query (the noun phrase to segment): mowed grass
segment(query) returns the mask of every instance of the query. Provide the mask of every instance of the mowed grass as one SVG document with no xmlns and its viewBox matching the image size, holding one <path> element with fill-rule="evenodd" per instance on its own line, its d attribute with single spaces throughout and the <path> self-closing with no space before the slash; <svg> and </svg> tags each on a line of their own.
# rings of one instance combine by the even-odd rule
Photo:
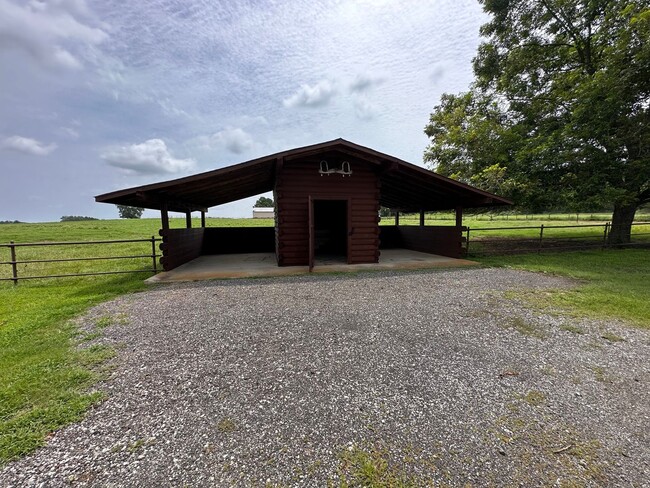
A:
<svg viewBox="0 0 650 488">
<path fill-rule="evenodd" d="M 129 274 L 57 279 L 20 281 L 16 287 L 10 282 L 0 282 L 0 465 L 29 452 L 42 445 L 49 433 L 81 418 L 89 406 L 101 399 L 101 394 L 89 390 L 102 375 L 102 365 L 113 353 L 108 348 L 96 346 L 77 348 L 86 341 L 70 320 L 92 306 L 122 294 L 145 289 L 143 281 L 152 273 Z M 35 242 L 106 240 L 119 239 L 146 239 L 158 235 L 159 219 L 141 219 L 0 225 L 0 244 L 14 241 L 18 243 Z M 31 247 L 17 247 L 17 260 L 46 259 L 59 259 L 75 257 L 140 255 L 152 254 L 151 242 L 122 244 Z M 119 260 L 21 264 L 18 270 L 20 276 L 144 269 L 153 267 L 151 257 Z M 225 219 L 207 219 L 207 226 L 242 226 L 273 225 L 272 221 L 256 219 Z M 1 265 L 0 278 L 11 277 L 11 266 Z M 0 261 L 10 261 L 9 248 L 0 248 Z M 170 221 L 172 227 L 185 227 L 185 218 L 177 218 Z M 200 219 L 193 219 L 193 225 L 200 225 Z"/>
<path fill-rule="evenodd" d="M 145 288 L 143 281 L 149 273 L 25 281 L 14 286 L 9 282 L 0 282 L 0 465 L 29 452 L 43 444 L 49 433 L 82 418 L 88 407 L 102 398 L 90 389 L 103 374 L 103 364 L 112 354 L 111 350 L 98 346 L 78 348 L 80 344 L 90 344 L 69 320 L 94 305 L 125 293 L 136 292 Z M 650 299 L 648 288 L 649 251 L 625 251 L 532 255 L 484 258 L 484 264 L 519 267 L 535 271 L 553 272 L 584 280 L 586 284 L 574 291 L 558 292 L 552 296 L 553 302 L 588 314 L 625 318 L 640 326 L 649 327 Z M 0 243 L 15 242 L 74 241 L 151 238 L 158 235 L 159 219 L 143 219 L 31 224 L 0 224 Z M 104 246 L 73 246 L 18 249 L 18 259 L 42 259 L 106 255 L 142 255 L 151 253 L 151 242 Z M 136 258 L 125 260 L 91 261 L 68 263 L 21 265 L 20 275 L 83 272 L 150 268 L 152 258 Z M 257 219 L 209 219 L 207 226 L 273 226 L 273 220 Z M 185 227 L 185 218 L 171 219 L 171 227 Z M 0 277 L 9 277 L 12 269 L 4 264 L 0 269 Z M 9 261 L 8 249 L 0 247 L 0 261 Z M 492 221 L 491 225 L 502 226 L 513 222 Z M 194 226 L 199 226 L 199 219 L 193 219 Z M 532 221 L 520 221 L 529 226 Z"/>
<path fill-rule="evenodd" d="M 477 227 L 486 227 L 495 223 L 500 226 L 534 225 L 539 225 L 539 223 L 564 225 L 611 222 L 612 212 L 564 213 L 520 214 L 506 212 L 498 213 L 483 212 L 477 213 L 469 211 L 464 214 L 464 221 L 470 221 Z M 454 221 L 456 213 L 449 211 L 439 211 L 424 214 L 427 221 Z M 650 221 L 650 212 L 647 208 L 636 211 L 635 221 Z M 419 221 L 419 214 L 400 214 L 400 220 Z M 389 221 L 393 217 L 387 217 Z"/>
<path fill-rule="evenodd" d="M 108 277 L 94 277 L 59 280 L 24 282 L 15 287 L 7 283 L 0 285 L 0 464 L 29 452 L 41 445 L 49 433 L 81 418 L 89 406 L 101 398 L 101 394 L 87 390 L 101 377 L 100 365 L 113 354 L 109 348 L 97 346 L 81 349 L 74 347 L 84 339 L 69 319 L 92 306 L 121 294 L 144 288 L 141 276 L 120 275 Z"/>
<path fill-rule="evenodd" d="M 532 254 L 484 257 L 476 259 L 485 265 L 507 267 L 554 274 L 579 280 L 583 283 L 575 289 L 556 291 L 541 298 L 532 298 L 541 301 L 570 310 L 580 314 L 598 318 L 621 318 L 639 327 L 650 329 L 650 250 L 644 249 L 612 249 L 614 250 Z"/>
<path fill-rule="evenodd" d="M 134 219 L 126 220 L 122 219 L 89 221 L 6 224 L 0 224 L 0 243 L 6 243 L 12 240 L 16 242 L 29 242 L 91 240 L 124 239 L 139 239 L 154 236 L 159 237 L 160 219 L 152 218 L 150 219 Z M 273 219 L 258 219 L 244 218 L 240 219 L 222 218 L 206 218 L 206 227 L 231 227 L 274 226 Z M 185 218 L 170 218 L 170 228 L 185 228 Z M 193 226 L 200 227 L 200 219 L 192 218 Z"/>
<path fill-rule="evenodd" d="M 159 238 L 160 219 L 134 219 L 130 220 L 108 220 L 50 223 L 18 224 L 0 224 L 0 245 L 12 241 L 19 243 L 65 241 L 91 241 Z M 16 247 L 17 261 L 31 260 L 123 256 L 143 256 L 152 254 L 152 246 L 150 242 L 65 246 L 42 246 Z M 57 274 L 75 274 L 100 271 L 135 270 L 152 269 L 152 258 L 140 257 L 126 260 L 61 262 L 57 263 L 22 263 L 18 265 L 18 276 L 37 276 Z M 273 226 L 273 219 L 244 219 L 210 218 L 206 220 L 206 227 Z M 169 220 L 171 228 L 185 228 L 185 218 L 174 218 Z M 0 278 L 11 278 L 11 268 L 6 265 L 0 265 Z M 9 249 L 0 247 L 0 262 L 10 261 Z M 193 219 L 193 226 L 200 227 L 200 219 Z M 160 254 L 158 242 L 156 242 L 156 253 Z"/>
<path fill-rule="evenodd" d="M 466 215 L 463 219 L 463 226 L 470 228 L 470 239 L 485 238 L 538 239 L 540 234 L 540 226 L 544 225 L 544 239 L 589 238 L 602 239 L 606 222 L 611 222 L 611 215 L 607 216 L 598 214 L 591 217 L 603 217 L 602 220 L 593 219 L 575 220 L 560 218 L 553 220 L 545 219 L 543 215 L 531 215 L 528 219 L 517 218 L 510 216 L 507 220 L 503 217 L 495 217 L 491 219 L 481 215 Z M 643 225 L 650 222 L 650 216 L 643 214 L 638 214 L 635 219 L 635 224 L 632 228 L 633 238 L 639 239 L 650 240 L 650 225 Z M 425 225 L 434 225 L 451 226 L 455 225 L 455 217 L 449 214 L 433 215 L 426 214 Z M 400 225 L 419 225 L 419 216 L 411 214 L 400 216 Z M 382 217 L 380 225 L 394 225 L 395 221 L 394 217 Z M 566 215 L 557 215 L 554 217 L 565 217 Z"/>
</svg>

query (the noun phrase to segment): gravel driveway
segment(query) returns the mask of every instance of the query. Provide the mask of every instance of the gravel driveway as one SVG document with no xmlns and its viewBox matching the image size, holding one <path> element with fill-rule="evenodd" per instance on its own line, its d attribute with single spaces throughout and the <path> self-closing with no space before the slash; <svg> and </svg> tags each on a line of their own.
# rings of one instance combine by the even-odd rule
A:
<svg viewBox="0 0 650 488">
<path fill-rule="evenodd" d="M 462 270 L 221 281 L 163 286 L 105 303 L 79 320 L 86 331 L 108 322 L 101 340 L 118 350 L 111 376 L 98 387 L 108 395 L 81 423 L 60 430 L 37 453 L 6 466 L 0 474 L 0 486 L 293 486 L 340 486 L 342 480 L 358 481 L 357 466 L 371 461 L 386 478 L 409 478 L 415 486 L 648 486 L 650 482 L 650 333 L 615 323 L 579 319 L 526 307 L 512 292 L 531 291 L 542 299 L 547 290 L 573 286 L 569 281 L 544 275 L 501 269 Z"/>
</svg>

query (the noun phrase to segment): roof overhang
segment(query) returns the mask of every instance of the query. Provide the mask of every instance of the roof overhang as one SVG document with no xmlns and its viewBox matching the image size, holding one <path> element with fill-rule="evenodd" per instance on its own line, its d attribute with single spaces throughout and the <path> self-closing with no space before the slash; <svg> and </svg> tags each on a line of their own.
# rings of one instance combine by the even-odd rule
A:
<svg viewBox="0 0 650 488">
<path fill-rule="evenodd" d="M 509 200 L 445 177 L 421 167 L 380 152 L 340 139 L 290 150 L 215 170 L 186 177 L 116 191 L 96 196 L 95 201 L 132 206 L 181 212 L 204 211 L 208 208 L 264 193 L 273 190 L 277 173 L 285 162 L 336 153 L 377 165 L 381 183 L 380 205 L 403 211 L 436 210 L 452 209 L 459 206 L 469 208 L 513 204 Z"/>
</svg>

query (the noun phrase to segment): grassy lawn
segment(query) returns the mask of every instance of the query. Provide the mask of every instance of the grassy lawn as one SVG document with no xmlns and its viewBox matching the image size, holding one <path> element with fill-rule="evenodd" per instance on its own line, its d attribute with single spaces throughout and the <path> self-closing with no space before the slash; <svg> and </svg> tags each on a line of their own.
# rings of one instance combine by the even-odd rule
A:
<svg viewBox="0 0 650 488">
<path fill-rule="evenodd" d="M 81 418 L 86 409 L 101 398 L 98 393 L 89 393 L 88 389 L 101 375 L 100 365 L 113 353 L 109 349 L 97 346 L 79 350 L 74 346 L 84 339 L 69 322 L 70 318 L 96 304 L 121 294 L 143 288 L 142 276 L 123 275 L 118 277 L 96 277 L 59 280 L 22 282 L 16 287 L 8 283 L 0 284 L 0 466 L 6 461 L 24 454 L 43 444 L 48 433 Z"/>
<path fill-rule="evenodd" d="M 124 293 L 144 289 L 143 279 L 150 274 L 139 274 L 24 281 L 15 286 L 8 282 L 0 282 L 0 465 L 42 445 L 49 433 L 71 422 L 79 420 L 90 405 L 102 398 L 99 394 L 90 392 L 89 388 L 102 376 L 102 363 L 114 353 L 105 347 L 88 347 L 81 350 L 74 347 L 85 339 L 69 320 L 94 305 Z M 33 224 L 0 224 L 0 244 L 13 240 L 17 242 L 95 240 L 106 239 L 145 238 L 157 233 L 158 222 L 153 220 L 136 221 L 98 221 Z M 151 252 L 151 243 L 134 243 L 117 246 L 72 246 L 17 249 L 19 259 L 59 258 L 104 255 L 144 254 Z M 141 269 L 151 266 L 151 258 L 108 261 L 90 261 L 71 263 L 21 265 L 19 275 L 74 272 L 107 271 L 118 269 Z M 9 249 L 0 248 L 0 261 L 9 261 Z M 10 277 L 10 266 L 0 266 L 0 277 Z"/>
<path fill-rule="evenodd" d="M 108 220 L 50 223 L 18 224 L 0 224 L 0 244 L 12 241 L 17 243 L 57 241 L 85 241 L 102 240 L 159 238 L 160 219 L 134 219 L 132 220 Z M 71 257 L 130 256 L 152 255 L 151 241 L 140 243 L 129 243 L 73 246 L 17 247 L 17 260 L 62 259 Z M 150 269 L 152 265 L 152 258 L 139 258 L 127 260 L 66 262 L 68 263 L 44 263 L 18 264 L 18 276 L 35 276 L 53 274 L 88 273 L 94 271 L 104 271 Z M 206 220 L 206 227 L 273 226 L 273 219 L 242 219 L 212 218 Z M 169 220 L 171 228 L 185 228 L 185 218 L 174 218 Z M 6 265 L 0 265 L 0 278 L 7 278 L 11 276 L 11 268 Z M 9 248 L 0 248 L 0 262 L 10 261 Z M 200 219 L 193 219 L 193 226 L 200 226 Z"/>
<path fill-rule="evenodd" d="M 551 273 L 580 280 L 584 284 L 573 290 L 565 290 L 552 293 L 549 298 L 551 304 L 576 311 L 580 314 L 603 318 L 622 318 L 639 327 L 650 329 L 650 251 L 641 249 L 624 250 L 588 251 L 564 253 L 550 253 L 484 257 L 476 259 L 485 265 L 509 267 L 537 272 Z"/>
<path fill-rule="evenodd" d="M 575 214 L 573 220 L 564 218 L 566 214 L 554 216 L 555 220 L 549 220 L 543 215 L 531 215 L 525 219 L 520 216 L 511 216 L 507 219 L 502 217 L 490 219 L 486 216 L 466 215 L 463 219 L 463 225 L 470 228 L 471 238 L 529 238 L 534 239 L 539 238 L 541 224 L 545 226 L 544 238 L 582 238 L 591 237 L 602 240 L 605 223 L 611 221 L 611 215 L 589 215 L 594 218 L 575 220 Z M 455 218 L 450 214 L 427 214 L 424 225 L 455 225 Z M 419 225 L 419 216 L 410 214 L 405 216 L 400 216 L 400 225 Z M 632 229 L 633 237 L 650 233 L 650 225 L 635 225 Z M 635 219 L 635 223 L 650 222 L 650 216 L 643 214 L 638 214 Z M 394 217 L 382 217 L 380 225 L 394 225 L 395 221 Z M 496 228 L 510 228 L 506 230 L 491 231 Z M 575 228 L 576 225 L 589 227 Z M 589 217 L 585 213 L 582 217 Z M 645 240 L 649 236 L 643 236 Z"/>
<path fill-rule="evenodd" d="M 37 242 L 57 240 L 69 241 L 80 240 L 123 239 L 157 237 L 161 224 L 158 218 L 149 219 L 80 221 L 74 222 L 57 222 L 18 224 L 0 224 L 0 243 L 5 243 L 11 240 L 18 242 Z M 206 218 L 206 227 L 213 227 L 274 226 L 273 219 L 258 219 L 244 218 L 240 219 L 220 218 Z M 185 218 L 170 218 L 170 228 L 185 228 Z M 200 219 L 196 218 L 193 222 L 193 226 L 200 227 Z"/>
<path fill-rule="evenodd" d="M 9 460 L 27 453 L 43 444 L 49 433 L 81 418 L 89 406 L 101 398 L 99 394 L 90 392 L 89 388 L 102 376 L 102 363 L 114 353 L 102 347 L 76 348 L 85 339 L 69 320 L 94 305 L 122 294 L 144 289 L 143 279 L 151 275 L 146 273 L 124 275 L 22 281 L 16 286 L 8 282 L 0 282 L 0 466 Z M 138 219 L 0 225 L 0 243 L 16 242 L 79 241 L 122 239 L 144 239 L 159 235 L 160 219 Z M 151 253 L 151 242 L 125 244 L 35 247 L 17 248 L 17 258 L 23 260 L 102 256 L 142 255 Z M 143 269 L 151 267 L 151 257 L 120 260 L 19 264 L 19 276 Z M 273 226 L 273 220 L 208 218 L 206 226 Z M 11 267 L 3 264 L 0 268 L 0 277 L 11 277 Z M 185 218 L 170 219 L 171 227 L 185 227 Z M 9 248 L 0 248 L 0 261 L 10 261 Z M 200 225 L 200 219 L 194 219 L 193 225 Z"/>
<path fill-rule="evenodd" d="M 611 221 L 612 213 L 570 213 L 517 214 L 503 213 L 478 213 L 466 212 L 463 221 L 471 223 L 473 227 L 506 226 L 517 226 L 534 225 L 538 226 L 542 223 L 551 225 L 566 225 L 596 223 Z M 449 211 L 440 211 L 438 212 L 426 213 L 425 219 L 435 225 L 435 221 L 445 221 L 454 222 L 455 214 Z M 646 209 L 641 209 L 635 215 L 635 221 L 650 222 L 650 212 Z M 400 214 L 400 221 L 413 222 L 419 222 L 419 214 Z M 387 220 L 392 221 L 393 217 L 386 217 Z"/>
<path fill-rule="evenodd" d="M 0 465 L 42 445 L 49 433 L 81 418 L 90 405 L 100 400 L 100 395 L 88 390 L 101 376 L 103 362 L 114 353 L 103 347 L 77 348 L 78 344 L 88 342 L 69 321 L 93 305 L 125 293 L 144 289 L 143 279 L 149 274 L 140 274 L 25 281 L 14 286 L 9 282 L 0 282 Z M 627 319 L 639 326 L 650 328 L 650 288 L 647 284 L 650 271 L 650 251 L 626 250 L 481 258 L 483 264 L 516 267 L 529 270 L 556 273 L 582 280 L 586 283 L 574 291 L 555 292 L 550 298 L 554 304 L 575 309 L 580 313 Z M 159 233 L 159 219 L 141 219 L 32 224 L 0 224 L 0 243 L 20 242 L 63 241 L 148 238 Z M 151 253 L 151 243 L 145 242 L 97 247 L 89 246 L 18 248 L 18 259 L 40 259 L 108 255 L 134 255 Z M 151 266 L 151 258 L 135 258 L 126 260 L 21 265 L 20 275 L 66 272 L 108 271 L 118 269 L 143 269 Z M 251 219 L 216 219 L 207 219 L 207 226 L 273 226 L 273 220 Z M 171 219 L 171 227 L 185 227 L 185 218 Z M 10 277 L 10 266 L 0 266 L 0 277 Z M 0 261 L 9 261 L 8 249 L 0 248 Z M 511 225 L 511 221 L 490 221 L 493 226 Z M 520 225 L 536 225 L 535 221 L 522 220 Z"/>
</svg>

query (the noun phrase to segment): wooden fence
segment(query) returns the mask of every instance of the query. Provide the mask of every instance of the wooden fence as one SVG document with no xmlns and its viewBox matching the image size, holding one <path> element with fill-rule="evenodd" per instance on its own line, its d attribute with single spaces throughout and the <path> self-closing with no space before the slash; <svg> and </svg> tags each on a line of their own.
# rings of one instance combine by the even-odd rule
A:
<svg viewBox="0 0 650 488">
<path fill-rule="evenodd" d="M 548 225 L 517 227 L 502 227 L 466 228 L 466 255 L 474 256 L 523 253 L 550 251 L 566 251 L 573 250 L 602 249 L 618 247 L 650 247 L 650 222 L 637 222 L 632 224 L 631 241 L 624 243 L 616 243 L 610 242 L 610 235 L 612 231 L 612 224 L 608 222 L 604 224 L 561 225 Z"/>
<path fill-rule="evenodd" d="M 11 242 L 7 244 L 0 244 L 0 248 L 9 248 L 10 261 L 0 261 L 0 265 L 11 266 L 11 277 L 4 277 L 0 274 L 0 281 L 12 281 L 15 285 L 20 280 L 104 275 L 131 273 L 156 273 L 158 269 L 157 262 L 158 257 L 156 245 L 161 239 L 153 237 L 146 239 L 132 239 L 95 241 L 61 242 L 19 243 Z M 151 243 L 151 253 L 132 255 L 76 257 L 52 259 L 32 259 L 18 260 L 18 249 L 51 246 L 77 246 L 123 244 L 128 243 L 143 243 L 146 242 Z M 20 276 L 18 271 L 21 264 L 27 265 L 41 263 L 63 263 L 91 261 L 136 259 L 142 258 L 151 260 L 152 267 L 145 269 L 98 271 L 79 273 L 67 273 Z"/>
</svg>

